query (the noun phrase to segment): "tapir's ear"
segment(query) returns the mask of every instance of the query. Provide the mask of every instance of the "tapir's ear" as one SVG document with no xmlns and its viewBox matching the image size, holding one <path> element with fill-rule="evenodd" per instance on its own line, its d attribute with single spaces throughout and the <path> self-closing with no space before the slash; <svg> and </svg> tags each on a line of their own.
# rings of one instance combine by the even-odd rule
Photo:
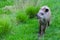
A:
<svg viewBox="0 0 60 40">
<path fill-rule="evenodd" d="M 45 9 L 45 12 L 48 12 L 49 10 L 50 9 Z"/>
</svg>

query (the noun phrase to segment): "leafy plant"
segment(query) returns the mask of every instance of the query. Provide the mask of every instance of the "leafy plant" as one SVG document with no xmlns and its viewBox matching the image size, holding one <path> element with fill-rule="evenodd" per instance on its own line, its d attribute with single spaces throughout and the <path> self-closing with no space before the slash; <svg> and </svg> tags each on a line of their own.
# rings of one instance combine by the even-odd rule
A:
<svg viewBox="0 0 60 40">
<path fill-rule="evenodd" d="M 39 9 L 38 7 L 30 6 L 26 8 L 26 12 L 28 16 L 29 14 L 29 18 L 34 18 L 36 15 Z"/>
<path fill-rule="evenodd" d="M 19 23 L 19 21 L 22 22 L 26 22 L 28 20 L 28 16 L 25 12 L 19 11 L 16 13 L 16 18 Z"/>
</svg>

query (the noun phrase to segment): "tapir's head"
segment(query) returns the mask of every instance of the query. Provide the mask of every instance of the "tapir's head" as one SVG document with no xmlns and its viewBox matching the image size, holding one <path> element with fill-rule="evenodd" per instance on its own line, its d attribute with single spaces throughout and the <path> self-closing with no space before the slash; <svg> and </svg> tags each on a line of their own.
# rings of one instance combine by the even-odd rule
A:
<svg viewBox="0 0 60 40">
<path fill-rule="evenodd" d="M 41 8 L 38 13 L 37 15 L 38 19 L 44 18 L 44 15 L 50 11 L 49 7 L 48 6 L 45 6 L 41 7 Z"/>
</svg>

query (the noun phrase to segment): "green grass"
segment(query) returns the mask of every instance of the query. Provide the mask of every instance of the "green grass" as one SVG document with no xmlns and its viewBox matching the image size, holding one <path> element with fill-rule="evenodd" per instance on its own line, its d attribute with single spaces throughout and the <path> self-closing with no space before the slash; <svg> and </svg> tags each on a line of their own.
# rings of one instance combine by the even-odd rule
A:
<svg viewBox="0 0 60 40">
<path fill-rule="evenodd" d="M 11 33 L 10 33 L 5 36 L 5 40 L 36 40 L 37 39 L 38 27 L 37 23 L 38 21 L 34 19 L 32 20 L 27 21 L 29 22 L 22 24 L 17 25 L 19 26 L 14 26 L 12 29 Z M 36 26 L 36 27 L 35 28 L 35 26 Z"/>
<path fill-rule="evenodd" d="M 12 28 L 10 32 L 7 33 L 7 34 L 4 34 L 4 35 L 0 36 L 0 40 L 37 40 L 38 39 L 38 30 L 39 30 L 39 27 L 38 27 L 39 24 L 38 24 L 38 20 L 36 18 L 30 19 L 26 23 L 20 23 L 18 25 L 16 25 L 15 24 L 12 26 Z M 44 5 L 48 5 L 50 8 L 52 12 L 51 13 L 52 13 L 51 22 L 50 26 L 46 29 L 46 33 L 44 34 L 45 35 L 40 38 L 41 40 L 60 40 L 60 0 L 41 0 L 41 1 L 39 0 L 38 2 L 39 2 L 37 6 L 40 6 L 40 7 Z M 14 19 L 14 17 L 12 16 L 12 19 Z M 13 21 L 15 21 L 13 20 Z M 7 20 L 8 21 L 8 20 Z"/>
</svg>

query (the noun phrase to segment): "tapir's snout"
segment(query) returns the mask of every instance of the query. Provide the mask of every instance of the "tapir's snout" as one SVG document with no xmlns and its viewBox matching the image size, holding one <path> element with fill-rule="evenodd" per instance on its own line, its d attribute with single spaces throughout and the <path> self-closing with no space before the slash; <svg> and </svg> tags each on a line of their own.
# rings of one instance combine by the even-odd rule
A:
<svg viewBox="0 0 60 40">
<path fill-rule="evenodd" d="M 37 15 L 39 14 L 36 15 L 38 20 L 39 19 L 41 18 Z"/>
</svg>

